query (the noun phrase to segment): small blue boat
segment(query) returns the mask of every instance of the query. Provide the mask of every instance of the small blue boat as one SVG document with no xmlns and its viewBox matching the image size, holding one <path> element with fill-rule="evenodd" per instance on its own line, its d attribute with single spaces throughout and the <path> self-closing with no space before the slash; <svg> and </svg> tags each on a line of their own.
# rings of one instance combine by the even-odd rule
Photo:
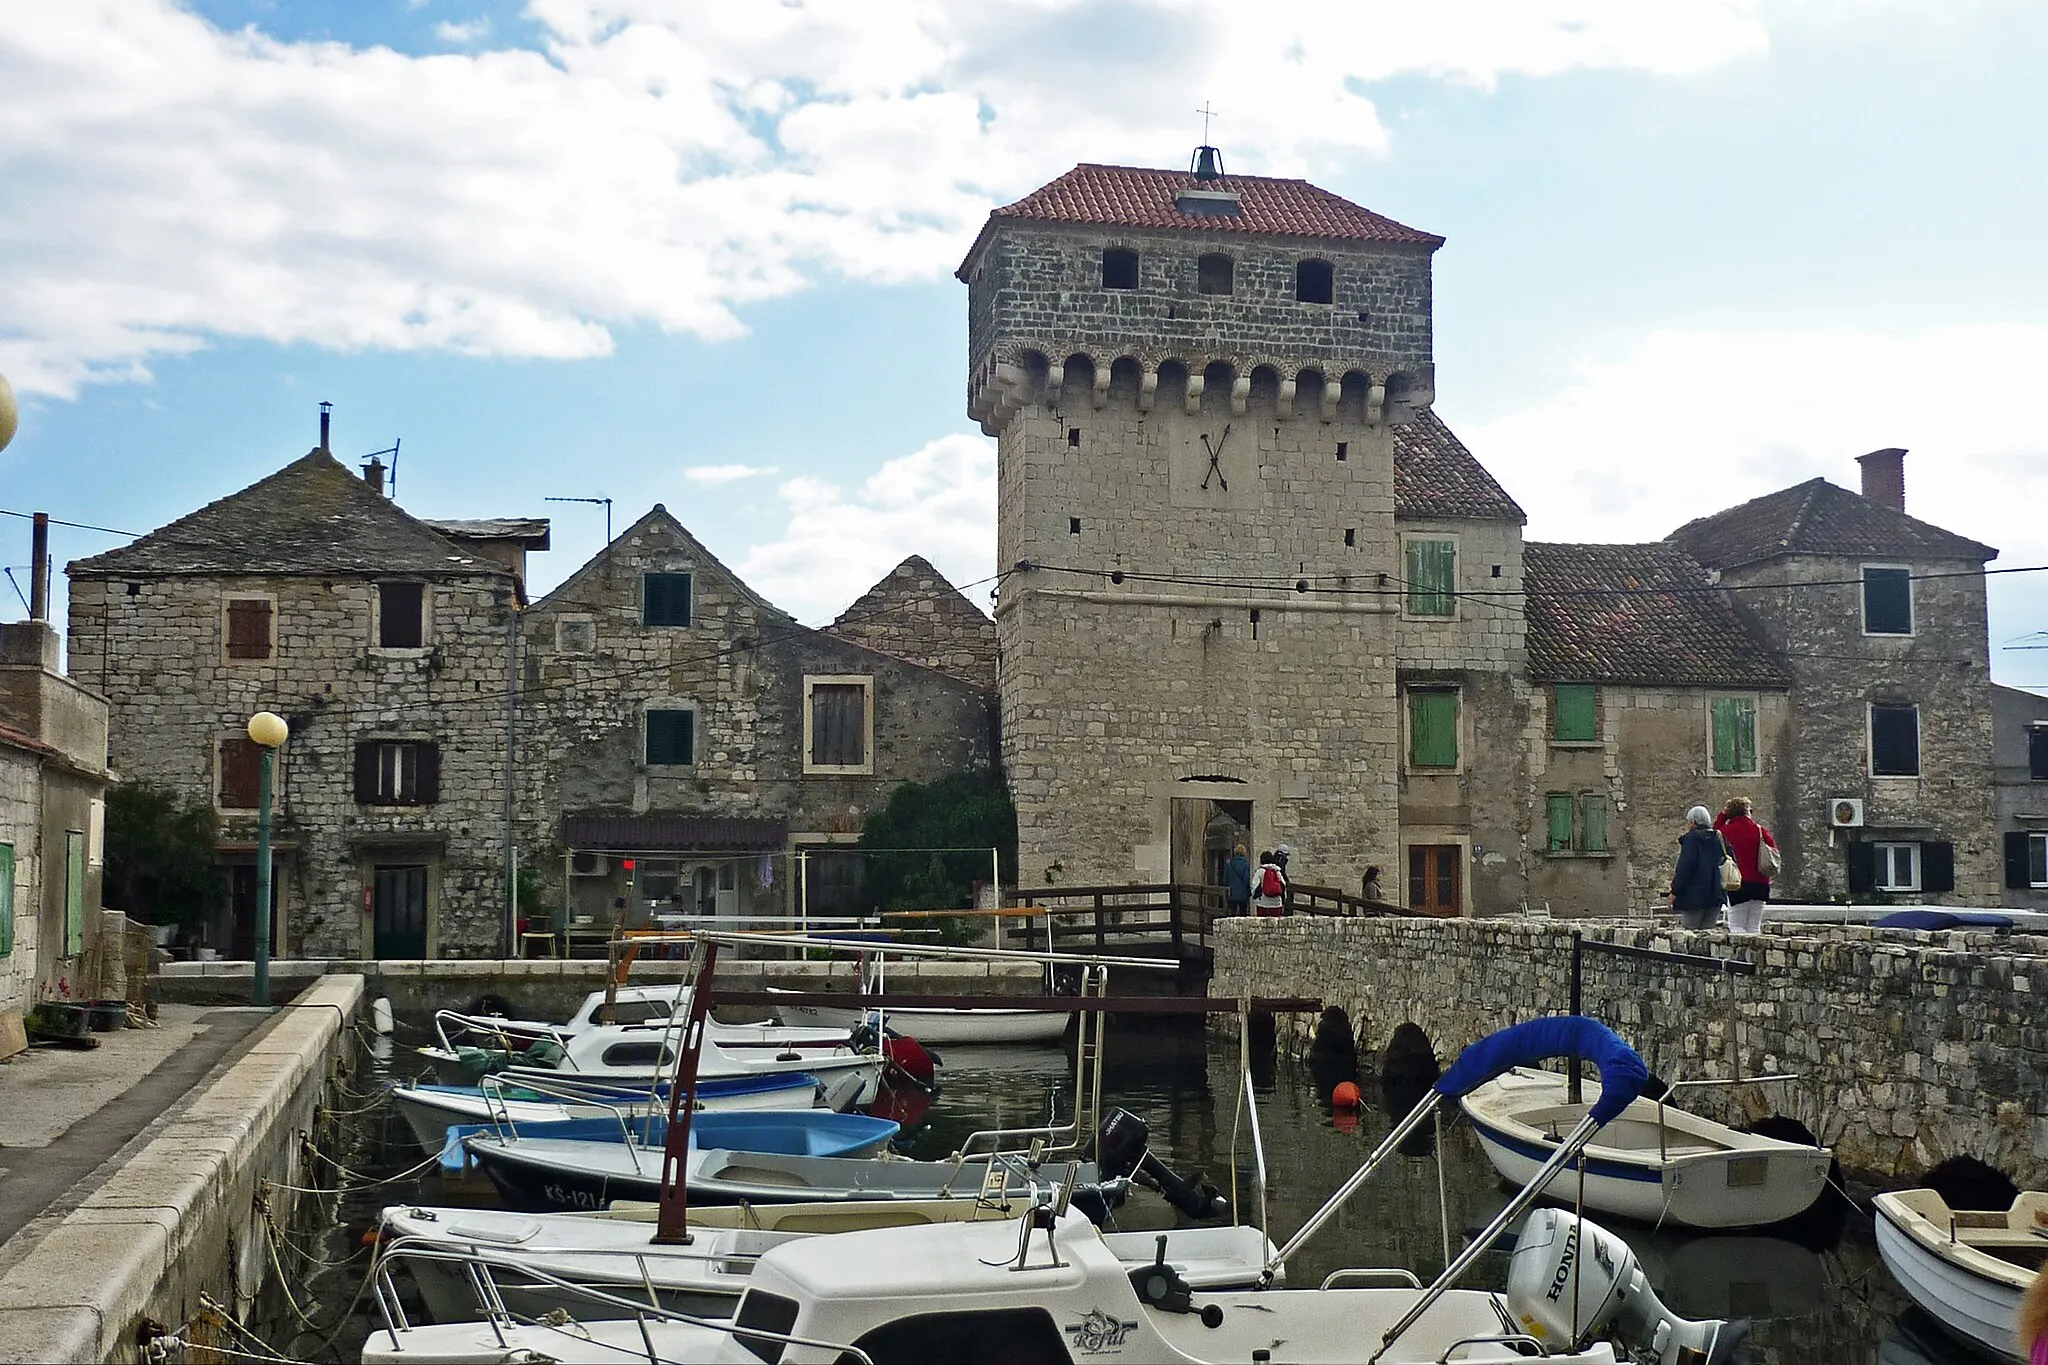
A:
<svg viewBox="0 0 2048 1365">
<path fill-rule="evenodd" d="M 791 1156 L 856 1157 L 878 1153 L 901 1129 L 895 1121 L 854 1114 L 842 1114 L 824 1110 L 697 1113 L 690 1118 L 690 1147 Z M 469 1158 L 465 1140 L 474 1135 L 489 1135 L 513 1145 L 527 1141 L 573 1142 L 637 1148 L 649 1161 L 657 1178 L 667 1134 L 666 1115 L 649 1115 L 622 1121 L 618 1117 L 582 1118 L 537 1123 L 454 1125 L 448 1128 L 440 1163 L 449 1170 L 463 1170 Z"/>
<path fill-rule="evenodd" d="M 633 1118 L 652 1110 L 666 1113 L 668 1085 L 634 1087 L 579 1079 L 551 1080 L 532 1088 L 495 1078 L 485 1086 L 459 1086 L 414 1082 L 392 1086 L 395 1104 L 421 1146 L 428 1151 L 441 1150 L 449 1125 L 482 1125 L 508 1118 L 522 1127 L 543 1122 L 576 1119 L 610 1119 L 620 1111 Z M 700 1081 L 697 1092 L 699 1112 L 808 1110 L 821 1101 L 821 1086 L 816 1077 L 807 1073 L 779 1072 Z"/>
</svg>

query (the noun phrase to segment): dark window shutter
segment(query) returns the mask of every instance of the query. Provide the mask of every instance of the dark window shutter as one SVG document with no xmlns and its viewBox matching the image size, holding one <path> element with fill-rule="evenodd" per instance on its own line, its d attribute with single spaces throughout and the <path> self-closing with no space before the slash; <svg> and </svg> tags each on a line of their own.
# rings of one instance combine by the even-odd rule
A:
<svg viewBox="0 0 2048 1365">
<path fill-rule="evenodd" d="M 2031 779 L 2039 781 L 2048 780 L 2048 726 L 2036 726 L 2029 729 L 2029 762 Z"/>
<path fill-rule="evenodd" d="M 416 803 L 421 804 L 433 804 L 438 802 L 440 794 L 439 750 L 437 744 L 430 742 L 417 744 Z"/>
<path fill-rule="evenodd" d="M 379 585 L 379 646 L 385 648 L 421 648 L 424 642 L 423 615 L 424 585 L 419 583 L 387 582 Z"/>
<path fill-rule="evenodd" d="M 1846 866 L 1848 890 L 1853 893 L 1873 891 L 1876 883 L 1876 850 L 1872 843 L 1857 841 L 1846 844 Z"/>
<path fill-rule="evenodd" d="M 2004 861 L 2005 869 L 2004 886 L 2009 889 L 2025 889 L 2031 886 L 2030 865 L 2030 837 L 2027 831 L 2009 831 L 2004 834 Z"/>
<path fill-rule="evenodd" d="M 1872 774 L 1876 776 L 1918 776 L 1920 772 L 1920 750 L 1917 706 L 1912 704 L 1878 703 L 1870 707 L 1870 760 Z"/>
<path fill-rule="evenodd" d="M 1927 894 L 1952 893 L 1955 889 L 1954 848 L 1951 842 L 1926 842 L 1921 845 L 1922 889 Z"/>
<path fill-rule="evenodd" d="M 227 609 L 228 638 L 227 652 L 228 658 L 260 660 L 270 658 L 271 604 L 267 599 L 234 599 L 229 602 Z"/>
<path fill-rule="evenodd" d="M 247 737 L 237 736 L 221 741 L 219 765 L 220 771 L 219 804 L 223 809 L 255 810 L 260 799 L 262 753 L 260 747 Z"/>
<path fill-rule="evenodd" d="M 1864 631 L 1873 634 L 1912 634 L 1911 579 L 1910 570 L 1895 568 L 1864 568 L 1863 573 L 1864 607 Z"/>
<path fill-rule="evenodd" d="M 354 799 L 357 804 L 378 804 L 378 745 L 376 741 L 359 741 L 355 744 L 353 769 Z"/>
<path fill-rule="evenodd" d="M 812 688 L 812 741 L 811 764 L 821 766 L 858 766 L 866 762 L 865 745 L 866 688 L 856 684 L 818 684 Z"/>
</svg>

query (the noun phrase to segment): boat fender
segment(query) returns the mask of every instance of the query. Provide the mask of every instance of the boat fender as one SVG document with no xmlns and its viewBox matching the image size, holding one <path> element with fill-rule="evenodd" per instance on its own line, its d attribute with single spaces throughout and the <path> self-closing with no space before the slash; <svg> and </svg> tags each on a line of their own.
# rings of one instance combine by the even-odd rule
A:
<svg viewBox="0 0 2048 1365">
<path fill-rule="evenodd" d="M 380 996 L 373 1001 L 372 1008 L 373 1027 L 376 1034 L 388 1036 L 394 1032 L 394 1019 L 393 1010 L 388 997 Z"/>
<path fill-rule="evenodd" d="M 1360 1089 L 1356 1083 L 1351 1081 L 1341 1081 L 1334 1088 L 1332 1095 L 1332 1104 L 1336 1110 L 1345 1112 L 1357 1110 L 1361 1106 L 1362 1098 Z"/>
</svg>

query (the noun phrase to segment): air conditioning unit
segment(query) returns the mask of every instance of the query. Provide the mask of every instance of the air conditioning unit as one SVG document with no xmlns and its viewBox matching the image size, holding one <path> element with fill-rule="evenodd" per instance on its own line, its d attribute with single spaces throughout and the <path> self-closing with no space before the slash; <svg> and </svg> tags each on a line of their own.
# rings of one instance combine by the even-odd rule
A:
<svg viewBox="0 0 2048 1365">
<path fill-rule="evenodd" d="M 577 851 L 570 855 L 570 871 L 573 876 L 604 876 L 610 873 L 610 860 L 605 854 Z"/>
<path fill-rule="evenodd" d="M 1834 798 L 1829 801 L 1829 823 L 1834 828 L 1856 828 L 1864 825 L 1864 808 L 1862 799 L 1850 798 Z"/>
</svg>

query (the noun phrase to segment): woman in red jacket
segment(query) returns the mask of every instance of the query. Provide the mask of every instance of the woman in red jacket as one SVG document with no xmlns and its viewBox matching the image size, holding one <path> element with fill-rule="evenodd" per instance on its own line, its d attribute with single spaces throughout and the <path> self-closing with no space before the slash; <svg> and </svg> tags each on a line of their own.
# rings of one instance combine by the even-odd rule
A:
<svg viewBox="0 0 2048 1365">
<path fill-rule="evenodd" d="M 1742 880 L 1741 888 L 1729 896 L 1728 925 L 1732 932 L 1755 933 L 1760 931 L 1775 869 L 1768 874 L 1759 867 L 1760 850 L 1767 846 L 1775 859 L 1777 845 L 1770 831 L 1751 817 L 1752 801 L 1744 795 L 1730 799 L 1714 823 L 1736 861 Z"/>
</svg>

